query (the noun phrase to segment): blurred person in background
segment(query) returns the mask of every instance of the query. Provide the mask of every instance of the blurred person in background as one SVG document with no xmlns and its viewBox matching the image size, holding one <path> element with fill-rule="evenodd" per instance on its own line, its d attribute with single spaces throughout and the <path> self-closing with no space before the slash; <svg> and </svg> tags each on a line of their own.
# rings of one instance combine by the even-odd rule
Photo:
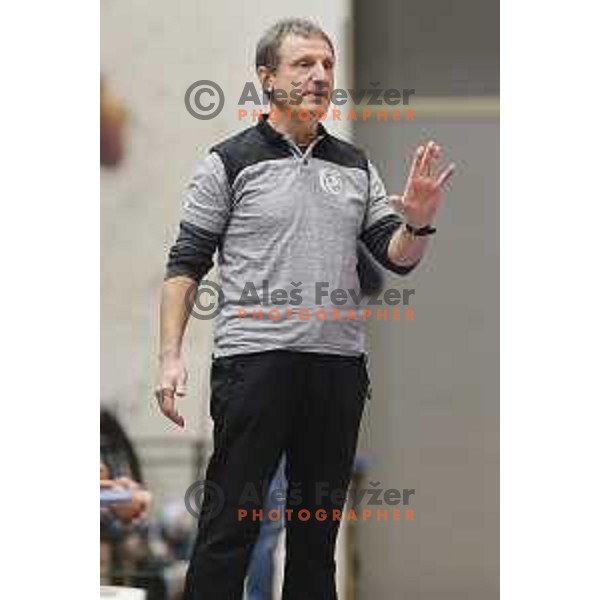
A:
<svg viewBox="0 0 600 600">
<path fill-rule="evenodd" d="M 405 276 L 421 261 L 453 165 L 439 170 L 440 147 L 432 141 L 416 150 L 403 195 L 388 197 L 378 172 L 363 151 L 329 133 L 317 116 L 329 106 L 334 81 L 335 51 L 328 34 L 310 21 L 288 18 L 272 26 L 258 42 L 255 67 L 271 106 L 289 117 L 270 120 L 268 112 L 253 126 L 211 148 L 209 156 L 199 163 L 185 194 L 179 236 L 170 251 L 161 302 L 160 349 L 156 395 L 162 413 L 180 427 L 185 426 L 175 401 L 185 394 L 187 375 L 182 355 L 182 340 L 191 309 L 187 299 L 212 265 L 213 253 L 218 249 L 224 304 L 217 318 L 211 377 L 210 409 L 214 424 L 214 447 L 205 478 L 223 493 L 224 505 L 216 510 L 216 495 L 205 495 L 198 526 L 198 532 L 187 575 L 185 600 L 240 600 L 252 549 L 260 530 L 260 520 L 239 518 L 238 509 L 254 510 L 257 506 L 239 501 L 249 482 L 262 490 L 273 478 L 281 457 L 285 453 L 289 506 L 291 482 L 302 494 L 295 510 L 307 509 L 311 519 L 286 518 L 286 550 L 283 600 L 336 600 L 334 550 L 340 522 L 331 516 L 334 510 L 343 510 L 345 499 L 333 494 L 320 498 L 315 488 L 348 491 L 360 422 L 369 384 L 363 320 L 284 319 L 275 321 L 239 318 L 240 299 L 246 283 L 267 281 L 270 289 L 290 290 L 290 282 L 301 282 L 305 293 L 303 308 L 313 309 L 314 285 L 326 281 L 331 289 L 359 290 L 357 256 L 359 240 L 385 269 Z M 341 308 L 345 315 L 358 307 L 350 302 L 342 307 L 328 300 L 318 308 Z M 328 518 L 315 520 L 316 510 L 324 510 Z M 290 100 L 299 89 L 300 103 Z"/>
<path fill-rule="evenodd" d="M 116 418 L 107 410 L 101 408 L 100 419 L 100 490 L 126 491 L 128 499 L 100 509 L 101 578 L 104 583 L 114 585 L 128 585 L 146 589 L 149 600 L 162 600 L 164 596 L 164 586 L 160 572 L 151 554 L 148 541 L 151 495 L 144 486 L 140 464 L 132 443 Z"/>
<path fill-rule="evenodd" d="M 263 508 L 265 515 L 274 510 L 280 510 L 280 518 L 274 520 L 266 519 L 261 522 L 259 534 L 253 549 L 246 579 L 244 600 L 272 600 L 273 594 L 275 567 L 275 555 L 280 536 L 284 530 L 283 510 L 285 509 L 285 502 L 282 498 L 285 494 L 286 487 L 285 472 L 285 463 L 283 459 L 277 468 L 276 473 L 271 482 Z"/>
</svg>

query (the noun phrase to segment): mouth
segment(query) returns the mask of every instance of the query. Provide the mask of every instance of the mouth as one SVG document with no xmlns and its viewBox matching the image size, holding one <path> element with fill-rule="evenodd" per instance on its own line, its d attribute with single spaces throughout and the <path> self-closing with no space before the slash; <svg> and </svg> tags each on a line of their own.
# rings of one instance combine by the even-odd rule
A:
<svg viewBox="0 0 600 600">
<path fill-rule="evenodd" d="M 323 92 L 313 91 L 309 91 L 303 94 L 304 97 L 311 97 L 325 99 L 328 97 L 327 93 Z"/>
</svg>

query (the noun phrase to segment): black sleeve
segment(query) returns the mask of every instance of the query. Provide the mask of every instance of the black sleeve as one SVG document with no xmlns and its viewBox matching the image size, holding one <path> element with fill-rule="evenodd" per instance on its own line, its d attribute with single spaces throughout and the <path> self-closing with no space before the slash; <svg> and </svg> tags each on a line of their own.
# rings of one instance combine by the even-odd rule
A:
<svg viewBox="0 0 600 600">
<path fill-rule="evenodd" d="M 198 282 L 206 275 L 213 265 L 212 258 L 220 240 L 220 235 L 201 228 L 186 221 L 181 221 L 180 225 L 179 234 L 176 241 L 170 250 L 166 268 L 165 280 L 178 276 L 187 276 Z"/>
<path fill-rule="evenodd" d="M 401 217 L 395 215 L 388 215 L 378 220 L 361 234 L 360 239 L 379 263 L 385 268 L 390 271 L 402 275 L 406 275 L 414 269 L 416 264 L 409 266 L 399 266 L 390 261 L 388 255 L 388 249 L 389 243 L 393 235 L 402 223 Z"/>
<path fill-rule="evenodd" d="M 362 292 L 367 295 L 372 295 L 381 291 L 384 287 L 385 279 L 381 267 L 371 257 L 363 242 L 359 241 L 357 247 L 357 272 Z"/>
</svg>

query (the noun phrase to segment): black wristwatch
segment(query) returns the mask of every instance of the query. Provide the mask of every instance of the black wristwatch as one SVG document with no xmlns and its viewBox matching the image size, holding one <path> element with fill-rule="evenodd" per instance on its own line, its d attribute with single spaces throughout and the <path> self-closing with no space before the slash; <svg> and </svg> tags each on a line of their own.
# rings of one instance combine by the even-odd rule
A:
<svg viewBox="0 0 600 600">
<path fill-rule="evenodd" d="M 414 227 L 408 223 L 404 223 L 405 227 L 410 234 L 417 237 L 421 237 L 431 235 L 435 233 L 438 230 L 430 225 L 425 226 L 418 228 L 420 227 Z"/>
</svg>

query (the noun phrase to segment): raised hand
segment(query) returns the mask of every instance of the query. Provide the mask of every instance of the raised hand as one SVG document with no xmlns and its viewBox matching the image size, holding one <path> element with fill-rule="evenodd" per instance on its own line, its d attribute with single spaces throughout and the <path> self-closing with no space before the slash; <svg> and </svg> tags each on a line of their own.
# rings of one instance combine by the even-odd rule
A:
<svg viewBox="0 0 600 600">
<path fill-rule="evenodd" d="M 404 221 L 415 227 L 424 227 L 431 224 L 441 203 L 443 196 L 443 189 L 455 170 L 455 165 L 451 164 L 443 169 L 436 170 L 436 162 L 441 156 L 441 148 L 434 141 L 430 141 L 425 147 L 420 146 L 415 153 L 403 195 L 399 196 L 395 195 L 390 196 L 390 200 L 395 209 L 402 215 Z"/>
</svg>

